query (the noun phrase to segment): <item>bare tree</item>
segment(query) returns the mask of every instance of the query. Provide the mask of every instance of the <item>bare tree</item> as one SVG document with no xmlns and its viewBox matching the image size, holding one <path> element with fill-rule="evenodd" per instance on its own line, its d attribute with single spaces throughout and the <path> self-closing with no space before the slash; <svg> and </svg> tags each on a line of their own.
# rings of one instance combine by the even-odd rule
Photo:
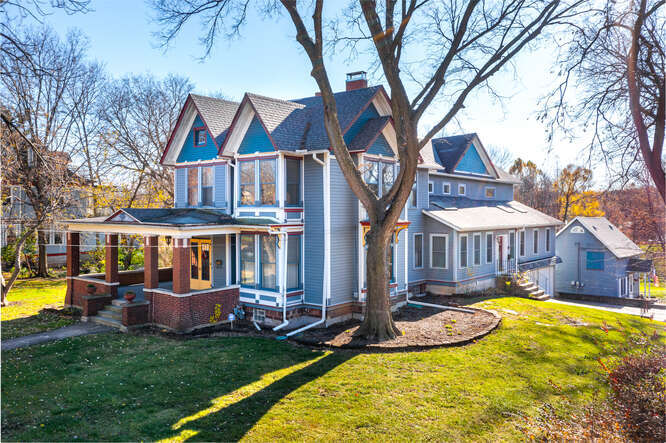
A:
<svg viewBox="0 0 666 443">
<path fill-rule="evenodd" d="M 67 100 L 67 90 L 81 78 L 82 62 L 85 49 L 85 40 L 77 33 L 70 33 L 64 43 L 48 28 L 29 28 L 20 36 L 21 44 L 14 49 L 20 53 L 19 47 L 31 48 L 31 63 L 23 63 L 21 54 L 0 52 L 0 70 L 8 75 L 0 75 L 0 99 L 8 111 L 4 114 L 8 128 L 20 134 L 27 146 L 15 145 L 16 159 L 14 164 L 4 161 L 3 178 L 13 184 L 21 186 L 34 217 L 39 222 L 35 227 L 38 231 L 38 276 L 48 276 L 46 248 L 47 239 L 42 224 L 58 214 L 57 209 L 66 209 L 64 191 L 69 187 L 62 184 L 67 175 L 72 180 L 75 176 L 69 168 L 71 153 L 68 141 L 73 122 L 72 113 L 72 103 Z M 19 151 L 25 152 L 29 161 L 20 161 Z M 48 70 L 33 69 L 32 66 L 48 66 Z"/>
<path fill-rule="evenodd" d="M 558 213 L 559 207 L 557 201 L 557 195 L 554 189 L 552 178 L 538 167 L 534 162 L 530 161 L 526 162 L 519 157 L 514 162 L 508 172 L 518 177 L 520 181 L 516 194 L 516 199 L 530 207 L 537 209 L 554 217 L 558 217 Z"/>
<path fill-rule="evenodd" d="M 344 25 L 334 30 L 327 25 L 340 15 L 324 19 L 324 0 L 317 0 L 299 5 L 296 0 L 269 2 L 268 10 L 282 6 L 295 26 L 296 38 L 311 63 L 311 75 L 318 85 L 324 105 L 324 121 L 332 151 L 350 187 L 366 209 L 371 224 L 366 239 L 367 298 L 366 313 L 359 331 L 362 336 L 383 340 L 400 334 L 391 317 L 388 285 L 387 250 L 396 223 L 412 189 L 421 148 L 454 118 L 474 89 L 491 86 L 487 81 L 537 38 L 547 27 L 567 21 L 577 14 L 577 7 L 584 2 L 510 0 L 491 4 L 477 0 L 444 2 L 424 0 L 383 1 L 360 0 L 343 9 Z M 380 198 L 364 181 L 345 144 L 324 56 L 325 51 L 342 42 L 352 42 L 353 47 L 370 51 L 389 87 L 393 119 L 397 136 L 400 169 L 392 188 Z M 201 19 L 206 26 L 202 40 L 208 52 L 221 29 L 228 35 L 237 33 L 246 17 L 249 0 L 193 0 L 186 2 L 171 0 L 153 0 L 159 22 L 163 27 L 162 39 L 166 44 L 176 36 L 186 22 L 194 17 Z M 422 138 L 418 134 L 418 123 L 436 100 L 448 102 L 448 109 Z M 336 11 L 335 5 L 328 5 L 326 12 Z"/>
<path fill-rule="evenodd" d="M 553 186 L 558 195 L 558 199 L 560 203 L 560 213 L 562 221 L 567 222 L 570 214 L 570 209 L 578 200 L 584 197 L 583 193 L 590 188 L 592 179 L 592 170 L 571 164 L 560 172 Z"/>
<path fill-rule="evenodd" d="M 513 162 L 513 155 L 506 147 L 495 145 L 489 145 L 487 151 L 488 149 L 488 154 L 492 160 L 493 164 L 505 170 L 507 170 L 512 166 Z"/>
<path fill-rule="evenodd" d="M 107 159 L 109 165 L 114 167 L 118 175 L 119 181 L 130 184 L 131 196 L 125 200 L 130 207 L 139 195 L 156 195 L 164 193 L 161 203 L 168 206 L 173 203 L 173 175 L 169 168 L 161 167 L 160 160 L 172 129 L 176 123 L 179 111 L 193 86 L 187 78 L 170 75 L 161 80 L 145 75 L 125 78 L 108 83 L 99 105 L 100 118 L 104 125 L 101 142 L 105 151 L 114 153 Z"/>
<path fill-rule="evenodd" d="M 581 128 L 592 128 L 589 146 L 590 158 L 601 158 L 612 171 L 611 175 L 622 185 L 631 181 L 632 170 L 645 166 L 661 196 L 666 202 L 666 188 L 663 151 L 666 110 L 666 92 L 664 80 L 666 65 L 666 17 L 664 0 L 644 0 L 621 2 L 606 0 L 602 7 L 577 24 L 570 37 L 561 42 L 562 54 L 557 63 L 561 67 L 562 82 L 544 101 L 544 113 L 541 117 L 549 123 L 552 132 L 558 129 L 571 133 Z"/>
</svg>

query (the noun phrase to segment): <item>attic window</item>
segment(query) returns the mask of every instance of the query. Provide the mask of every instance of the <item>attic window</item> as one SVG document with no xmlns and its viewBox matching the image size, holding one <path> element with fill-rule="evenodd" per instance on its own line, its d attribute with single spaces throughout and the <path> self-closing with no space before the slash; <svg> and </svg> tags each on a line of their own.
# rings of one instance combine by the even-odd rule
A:
<svg viewBox="0 0 666 443">
<path fill-rule="evenodd" d="M 197 128 L 193 128 L 194 135 L 194 146 L 197 147 L 203 146 L 205 145 L 207 140 L 205 128 L 201 127 Z"/>
</svg>

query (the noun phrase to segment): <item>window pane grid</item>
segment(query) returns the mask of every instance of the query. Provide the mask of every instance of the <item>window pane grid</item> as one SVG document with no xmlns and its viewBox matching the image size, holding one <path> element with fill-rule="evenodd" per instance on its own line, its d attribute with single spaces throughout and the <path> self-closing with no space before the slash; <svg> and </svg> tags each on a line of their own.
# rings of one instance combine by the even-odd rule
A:
<svg viewBox="0 0 666 443">
<path fill-rule="evenodd" d="M 274 205 L 276 201 L 275 189 L 276 177 L 276 159 L 269 159 L 267 160 L 260 160 L 260 185 L 261 205 Z"/>
<path fill-rule="evenodd" d="M 240 164 L 240 183 L 241 205 L 254 205 L 255 201 L 255 168 L 254 161 L 242 161 Z"/>
</svg>

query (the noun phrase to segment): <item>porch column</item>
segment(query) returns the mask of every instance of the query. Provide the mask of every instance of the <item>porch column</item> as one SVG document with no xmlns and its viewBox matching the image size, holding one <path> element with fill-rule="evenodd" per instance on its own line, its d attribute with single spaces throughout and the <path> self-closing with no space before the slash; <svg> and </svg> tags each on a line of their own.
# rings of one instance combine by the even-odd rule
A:
<svg viewBox="0 0 666 443">
<path fill-rule="evenodd" d="M 172 289 L 174 293 L 183 294 L 190 292 L 190 238 L 173 238 L 173 268 Z"/>
<path fill-rule="evenodd" d="M 69 306 L 73 305 L 73 295 L 74 285 L 72 279 L 72 277 L 78 276 L 80 272 L 80 234 L 77 232 L 67 232 L 66 254 L 67 276 L 67 287 L 65 301 L 65 305 Z"/>
<path fill-rule="evenodd" d="M 158 287 L 159 280 L 158 271 L 158 236 L 146 236 L 144 239 L 144 289 L 153 289 Z"/>
<path fill-rule="evenodd" d="M 105 281 L 108 283 L 118 283 L 119 279 L 118 272 L 118 234 L 106 234 L 105 255 Z M 109 286 L 109 293 L 115 298 L 118 292 L 118 284 Z"/>
</svg>

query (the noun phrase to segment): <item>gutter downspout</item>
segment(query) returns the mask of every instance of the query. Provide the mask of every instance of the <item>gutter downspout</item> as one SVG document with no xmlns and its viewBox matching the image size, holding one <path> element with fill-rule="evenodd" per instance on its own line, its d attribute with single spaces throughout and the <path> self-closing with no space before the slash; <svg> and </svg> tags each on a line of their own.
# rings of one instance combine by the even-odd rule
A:
<svg viewBox="0 0 666 443">
<path fill-rule="evenodd" d="M 284 235 L 283 247 L 281 250 L 282 265 L 285 269 L 281 277 L 282 283 L 281 288 L 282 292 L 283 312 L 283 322 L 273 328 L 273 331 L 277 331 L 285 327 L 289 324 L 289 320 L 287 320 L 287 297 L 285 276 L 286 274 L 286 252 L 288 245 L 288 234 L 284 232 L 283 237 Z"/>
<path fill-rule="evenodd" d="M 322 316 L 320 320 L 290 332 L 281 339 L 285 339 L 326 322 L 326 318 L 327 306 L 329 291 L 330 274 L 329 269 L 330 264 L 328 260 L 330 256 L 330 246 L 325 237 L 330 234 L 330 216 L 329 212 L 330 204 L 330 168 L 328 160 L 325 153 L 325 161 L 320 160 L 313 152 L 312 159 L 323 166 L 324 196 L 325 248 L 324 275 L 323 279 L 324 287 L 322 293 Z"/>
<path fill-rule="evenodd" d="M 445 310 L 450 310 L 457 311 L 474 314 L 476 311 L 470 309 L 460 308 L 435 304 L 422 302 L 417 302 L 409 299 L 409 292 L 408 290 L 406 297 L 406 301 L 408 305 L 411 304 L 415 305 L 428 307 L 437 308 Z"/>
</svg>

